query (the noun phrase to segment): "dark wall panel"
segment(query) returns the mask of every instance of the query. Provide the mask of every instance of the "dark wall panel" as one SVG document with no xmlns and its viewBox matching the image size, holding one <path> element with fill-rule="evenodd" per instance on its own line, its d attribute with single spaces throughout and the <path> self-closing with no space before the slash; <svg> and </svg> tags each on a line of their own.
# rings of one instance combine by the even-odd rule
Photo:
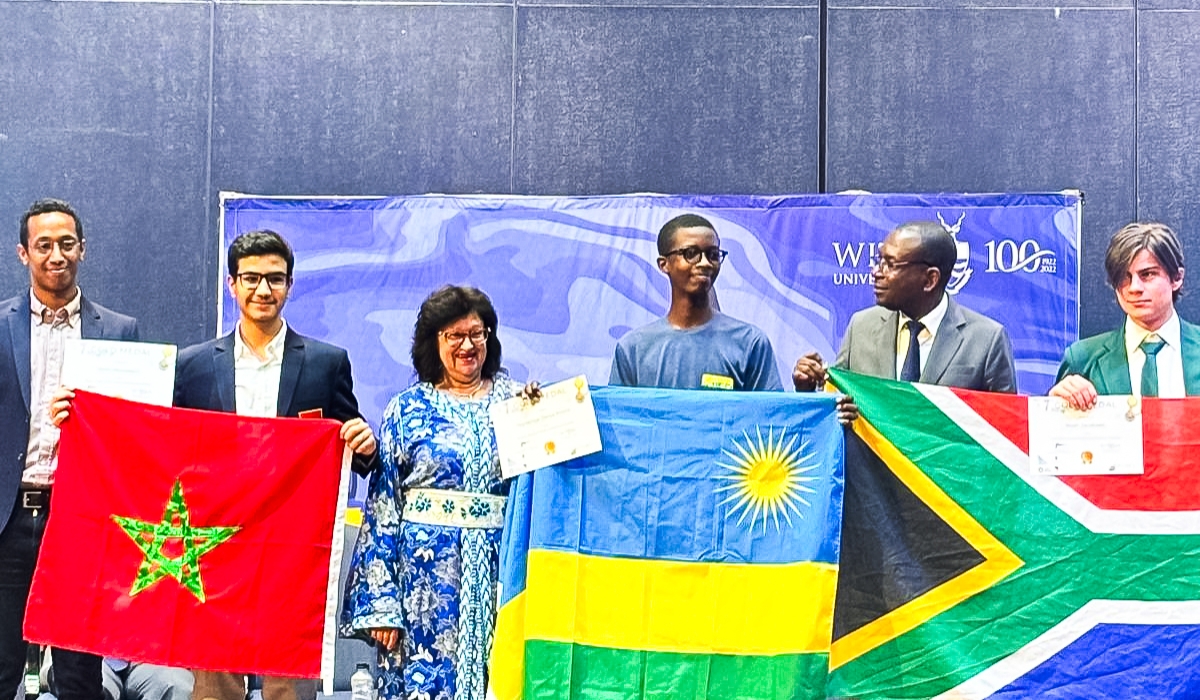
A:
<svg viewBox="0 0 1200 700">
<path fill-rule="evenodd" d="M 816 189 L 818 98 L 818 13 L 816 8 L 574 7 L 518 7 L 514 190 L 522 194 L 595 194 L 640 191 L 719 193 L 807 192 Z"/>
<path fill-rule="evenodd" d="M 28 275 L 15 256 L 20 214 L 37 198 L 55 196 L 69 200 L 81 214 L 88 243 L 80 274 L 81 285 L 90 298 L 140 319 L 143 338 L 182 343 L 200 337 L 203 312 L 193 301 L 205 292 L 206 259 L 198 253 L 211 237 L 205 226 L 209 54 L 212 6 L 204 3 L 165 4 L 60 2 L 0 2 L 0 25 L 6 34 L 0 45 L 0 239 L 9 242 L 0 248 L 0 295 L 5 297 L 28 289 Z"/>
<path fill-rule="evenodd" d="M 187 344 L 212 334 L 219 258 L 216 246 L 216 192 L 222 189 L 275 194 L 382 194 L 438 191 L 579 194 L 639 191 L 781 193 L 824 189 L 1010 191 L 1081 189 L 1085 191 L 1081 326 L 1088 334 L 1116 324 L 1120 315 L 1099 269 L 1110 232 L 1134 217 L 1165 219 L 1185 233 L 1190 258 L 1200 258 L 1196 162 L 1199 71 L 1193 51 L 1200 0 L 1144 0 L 1136 13 L 1128 0 L 1093 0 L 1058 10 L 1047 0 L 933 0 L 915 7 L 903 0 L 837 0 L 829 6 L 826 40 L 827 148 L 820 154 L 821 33 L 819 8 L 773 0 L 741 5 L 717 0 L 531 0 L 527 3 L 237 2 L 35 2 L 0 0 L 0 187 L 0 222 L 15 240 L 16 218 L 34 197 L 57 194 L 78 204 L 91 239 L 81 281 L 91 297 L 141 317 L 147 337 Z M 26 273 L 14 259 L 0 267 L 0 296 L 24 288 Z M 1185 316 L 1200 320 L 1200 296 L 1182 303 Z"/>
<path fill-rule="evenodd" d="M 213 184 L 215 188 L 274 194 L 384 194 L 428 192 L 507 192 L 510 154 L 512 10 L 504 7 L 252 4 L 218 4 L 214 78 Z"/>
<path fill-rule="evenodd" d="M 1132 10 L 916 9 L 832 9 L 829 13 L 828 190 L 859 188 L 875 191 L 1057 191 L 1068 188 L 1084 190 L 1081 333 L 1088 334 L 1107 329 L 1119 320 L 1119 311 L 1103 281 L 1102 258 L 1108 235 L 1135 215 L 1135 89 L 1134 16 Z"/>
<path fill-rule="evenodd" d="M 218 6 L 214 46 L 213 189 L 261 194 L 369 195 L 438 192 L 508 192 L 511 155 L 512 9 L 507 7 L 450 5 L 417 6 L 309 4 L 222 4 Z M 215 309 L 206 311 L 210 329 L 215 328 Z"/>
<path fill-rule="evenodd" d="M 1187 267 L 1192 272 L 1185 281 L 1185 293 L 1178 306 L 1181 315 L 1189 321 L 1200 322 L 1200 163 L 1200 73 L 1196 37 L 1200 36 L 1200 12 L 1189 10 L 1139 13 L 1138 206 L 1138 218 L 1162 221 L 1172 226 L 1183 237 Z M 1195 2 L 1175 3 L 1196 6 Z"/>
</svg>

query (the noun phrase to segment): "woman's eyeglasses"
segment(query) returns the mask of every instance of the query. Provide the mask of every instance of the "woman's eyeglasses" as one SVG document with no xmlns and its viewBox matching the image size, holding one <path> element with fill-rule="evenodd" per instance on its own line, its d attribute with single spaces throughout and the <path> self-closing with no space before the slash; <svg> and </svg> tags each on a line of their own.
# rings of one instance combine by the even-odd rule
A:
<svg viewBox="0 0 1200 700">
<path fill-rule="evenodd" d="M 486 328 L 482 328 L 468 333 L 454 332 L 442 332 L 438 334 L 453 348 L 456 349 L 462 346 L 466 339 L 470 339 L 473 345 L 479 346 L 486 342 L 490 333 L 490 329 Z"/>
</svg>

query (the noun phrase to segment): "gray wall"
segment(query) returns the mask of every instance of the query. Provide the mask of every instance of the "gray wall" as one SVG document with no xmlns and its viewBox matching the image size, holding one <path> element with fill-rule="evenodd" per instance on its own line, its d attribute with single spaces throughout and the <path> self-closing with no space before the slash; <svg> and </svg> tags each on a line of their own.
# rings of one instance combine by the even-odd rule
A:
<svg viewBox="0 0 1200 700">
<path fill-rule="evenodd" d="M 0 227 L 15 247 L 18 215 L 35 198 L 51 194 L 72 200 L 84 216 L 90 246 L 80 280 L 91 297 L 140 318 L 147 338 L 188 344 L 211 336 L 220 255 L 215 246 L 218 190 L 276 194 L 524 193 L 591 194 L 642 191 L 705 193 L 789 193 L 863 188 L 875 191 L 1053 191 L 1075 187 L 1085 191 L 1082 330 L 1087 335 L 1115 324 L 1120 314 L 1098 270 L 1110 232 L 1132 218 L 1159 218 L 1177 227 L 1188 240 L 1188 258 L 1200 260 L 1192 233 L 1200 226 L 1194 154 L 1200 146 L 1199 0 L 1091 0 L 1064 10 L 1031 0 L 933 0 L 916 9 L 897 0 L 833 0 L 824 5 L 646 0 L 381 3 L 0 1 Z M 12 254 L 0 268 L 0 294 L 20 292 L 26 275 Z M 1184 317 L 1200 321 L 1200 294 L 1183 302 Z"/>
</svg>

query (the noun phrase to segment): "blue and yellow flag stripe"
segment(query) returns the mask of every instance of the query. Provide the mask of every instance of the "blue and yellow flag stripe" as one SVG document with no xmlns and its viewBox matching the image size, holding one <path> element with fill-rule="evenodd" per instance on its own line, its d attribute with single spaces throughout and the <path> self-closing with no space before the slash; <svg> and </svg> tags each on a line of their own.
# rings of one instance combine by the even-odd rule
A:
<svg viewBox="0 0 1200 700">
<path fill-rule="evenodd" d="M 803 395 L 774 392 L 695 392 L 607 387 L 594 390 L 593 395 L 604 451 L 537 472 L 533 487 L 534 514 L 529 529 L 528 549 L 564 549 L 602 556 L 768 564 L 807 561 L 836 562 L 840 542 L 843 438 L 832 395 Z"/>
<path fill-rule="evenodd" d="M 692 392 L 611 388 L 593 391 L 604 451 L 520 477 L 512 486 L 501 558 L 501 591 L 490 678 L 492 695 L 499 699 L 536 698 L 753 697 L 762 699 L 817 697 L 823 687 L 828 664 L 840 542 L 843 444 L 832 395 Z"/>
</svg>

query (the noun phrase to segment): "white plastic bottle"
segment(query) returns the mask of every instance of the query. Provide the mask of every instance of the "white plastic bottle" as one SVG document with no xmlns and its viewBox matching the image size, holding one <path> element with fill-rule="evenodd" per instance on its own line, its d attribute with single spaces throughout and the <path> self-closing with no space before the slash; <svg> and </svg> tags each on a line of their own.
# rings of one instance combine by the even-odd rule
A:
<svg viewBox="0 0 1200 700">
<path fill-rule="evenodd" d="M 355 672 L 352 675 L 350 680 L 351 690 L 351 700 L 374 700 L 375 696 L 374 689 L 374 679 L 368 663 L 357 663 Z"/>
</svg>

